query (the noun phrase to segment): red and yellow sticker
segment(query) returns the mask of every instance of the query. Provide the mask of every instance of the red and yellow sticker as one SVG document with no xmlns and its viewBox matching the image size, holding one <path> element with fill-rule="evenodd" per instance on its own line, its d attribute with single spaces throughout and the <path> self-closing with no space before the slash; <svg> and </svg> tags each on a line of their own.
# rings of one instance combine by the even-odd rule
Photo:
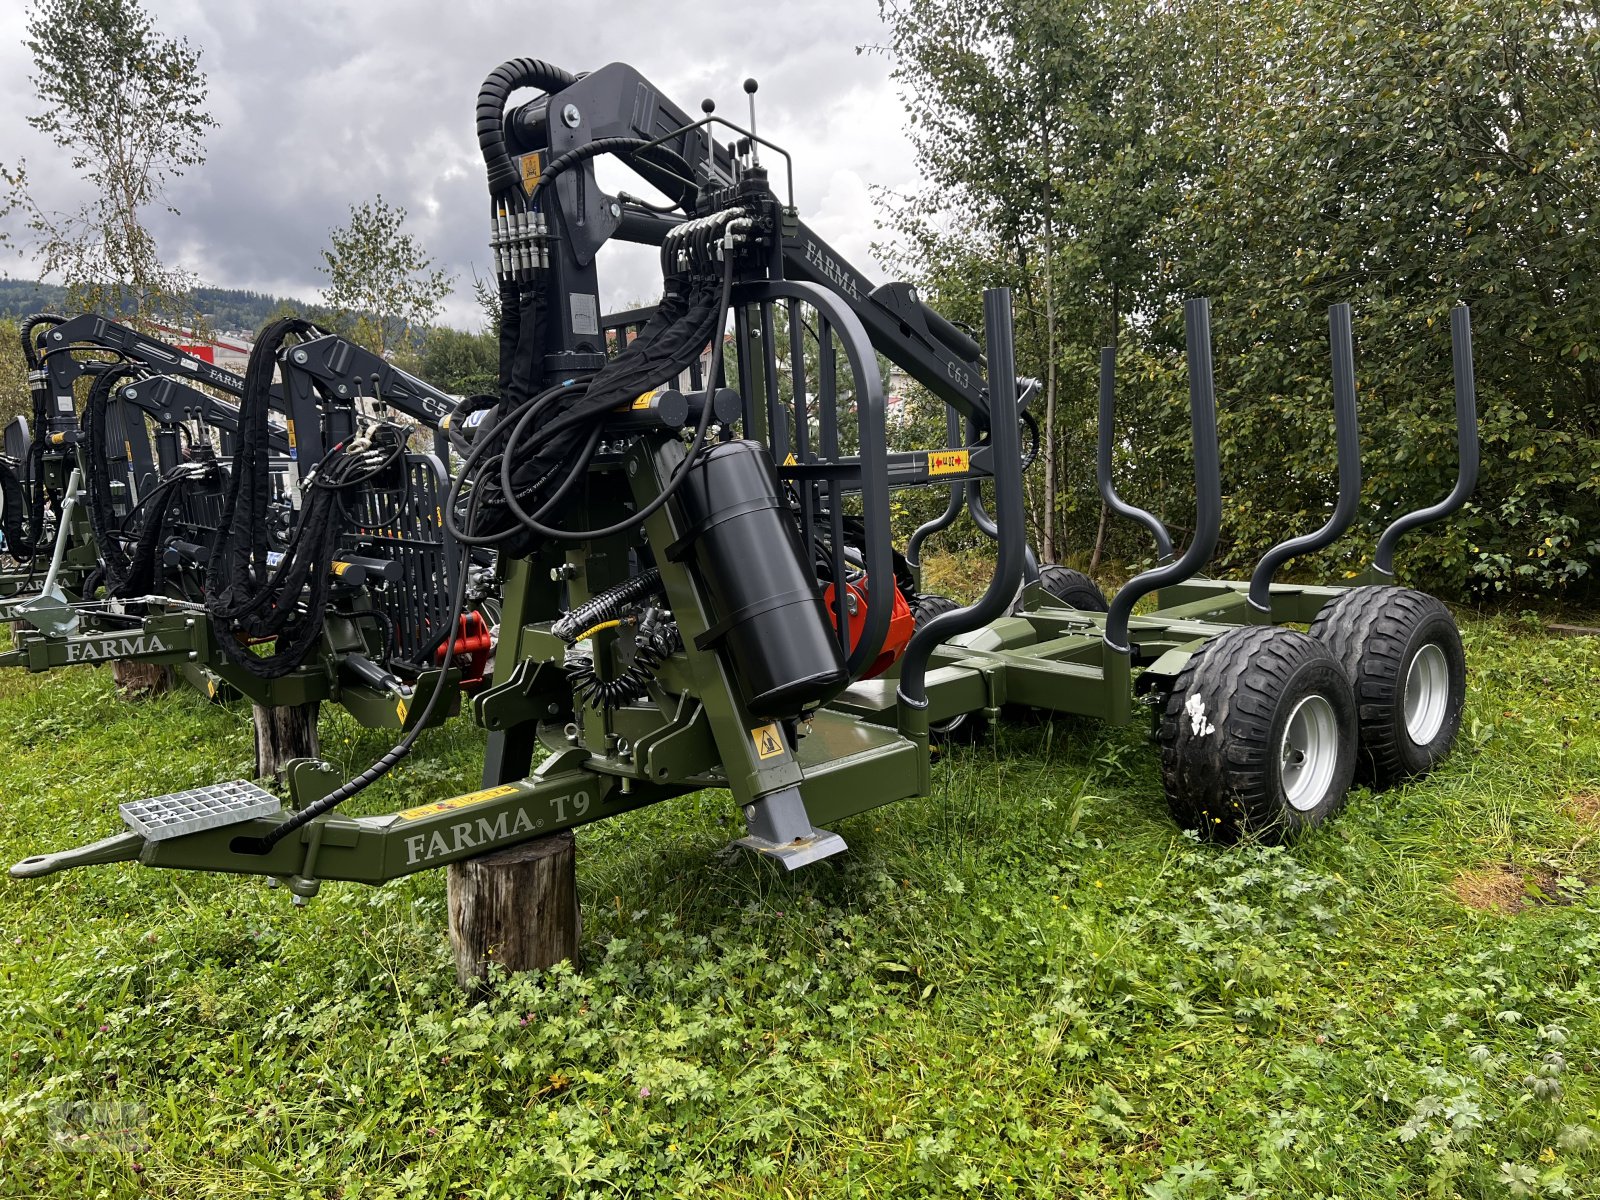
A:
<svg viewBox="0 0 1600 1200">
<path fill-rule="evenodd" d="M 519 789 L 516 785 L 504 785 L 466 794 L 430 804 L 402 811 L 396 815 L 402 820 L 413 820 L 443 813 L 514 793 Z"/>
<path fill-rule="evenodd" d="M 957 450 L 929 451 L 927 458 L 927 467 L 929 476 L 937 476 L 967 473 L 970 468 L 970 451 L 963 449 Z"/>
</svg>

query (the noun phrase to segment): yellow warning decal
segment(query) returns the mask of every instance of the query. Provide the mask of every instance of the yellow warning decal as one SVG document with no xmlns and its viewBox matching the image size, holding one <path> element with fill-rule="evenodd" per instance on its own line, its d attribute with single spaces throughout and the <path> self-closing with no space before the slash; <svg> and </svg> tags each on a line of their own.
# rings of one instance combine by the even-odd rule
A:
<svg viewBox="0 0 1600 1200">
<path fill-rule="evenodd" d="M 632 403 L 631 408 L 635 411 L 647 410 L 651 409 L 656 400 L 665 389 L 664 385 L 651 390 L 638 396 Z"/>
<path fill-rule="evenodd" d="M 927 458 L 927 468 L 929 476 L 936 476 L 967 473 L 970 468 L 970 451 L 959 450 L 929 451 Z"/>
<path fill-rule="evenodd" d="M 795 454 L 791 451 L 785 459 L 783 464 L 785 467 L 789 467 L 799 465 Z"/>
<path fill-rule="evenodd" d="M 532 152 L 521 156 L 520 164 L 523 186 L 526 192 L 531 192 L 538 183 L 542 174 L 542 161 L 539 152 Z"/>
<path fill-rule="evenodd" d="M 131 446 L 131 441 L 125 441 L 125 458 L 131 462 L 133 456 Z"/>
<path fill-rule="evenodd" d="M 776 723 L 771 723 L 751 730 L 750 734 L 757 757 L 763 760 L 782 756 L 786 751 L 781 733 Z"/>
<path fill-rule="evenodd" d="M 337 576 L 342 576 L 349 568 L 351 564 L 347 562 L 334 560 L 330 565 L 332 572 Z"/>
<path fill-rule="evenodd" d="M 399 699 L 396 704 L 396 710 L 397 716 L 402 725 L 403 725 L 407 717 L 409 710 L 407 703 L 404 699 Z"/>
<path fill-rule="evenodd" d="M 206 678 L 206 685 L 208 698 L 215 698 L 217 691 L 217 684 L 216 679 L 208 675 Z"/>
<path fill-rule="evenodd" d="M 291 450 L 297 449 L 297 443 L 295 425 L 293 420 L 286 421 L 288 443 Z"/>
<path fill-rule="evenodd" d="M 518 790 L 517 785 L 503 785 L 486 789 L 430 804 L 402 811 L 396 815 L 402 820 L 413 820 L 447 812 L 481 802 L 514 793 Z"/>
</svg>

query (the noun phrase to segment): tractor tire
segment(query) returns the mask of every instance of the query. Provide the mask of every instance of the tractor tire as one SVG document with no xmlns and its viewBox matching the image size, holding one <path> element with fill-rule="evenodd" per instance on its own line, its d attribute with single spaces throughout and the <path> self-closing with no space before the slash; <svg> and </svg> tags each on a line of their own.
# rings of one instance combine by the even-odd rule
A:
<svg viewBox="0 0 1600 1200">
<path fill-rule="evenodd" d="M 931 722 L 929 727 L 930 741 L 940 744 L 971 743 L 982 736 L 987 723 L 981 712 L 959 714 L 938 722 Z M 917 595 L 912 605 L 914 628 L 919 628 L 938 615 L 964 607 L 949 597 L 935 593 L 923 593 Z"/>
<path fill-rule="evenodd" d="M 1158 729 L 1163 780 L 1171 813 L 1181 827 L 1194 830 L 1205 840 L 1227 843 L 1248 839 L 1277 843 L 1288 840 L 1318 825 L 1342 807 L 1354 775 L 1358 724 L 1354 694 L 1343 666 L 1320 640 L 1279 626 L 1235 627 L 1204 645 L 1180 672 L 1165 702 Z"/>
<path fill-rule="evenodd" d="M 1040 583 L 1048 593 L 1063 604 L 1081 611 L 1092 612 L 1107 612 L 1109 606 L 1103 591 L 1095 581 L 1085 573 L 1055 564 L 1047 564 L 1040 568 Z"/>
<path fill-rule="evenodd" d="M 1352 589 L 1325 605 L 1310 627 L 1310 634 L 1323 642 L 1344 667 L 1353 685 L 1359 717 L 1358 777 L 1380 789 L 1429 772 L 1448 754 L 1458 733 L 1465 701 L 1465 658 L 1459 630 L 1447 607 L 1439 599 L 1415 590 L 1392 586 L 1370 586 Z"/>
</svg>

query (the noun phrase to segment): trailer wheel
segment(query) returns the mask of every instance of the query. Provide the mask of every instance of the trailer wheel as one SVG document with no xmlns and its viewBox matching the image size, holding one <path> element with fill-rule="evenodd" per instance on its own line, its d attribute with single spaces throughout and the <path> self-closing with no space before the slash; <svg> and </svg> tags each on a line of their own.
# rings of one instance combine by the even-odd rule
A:
<svg viewBox="0 0 1600 1200">
<path fill-rule="evenodd" d="M 1176 822 L 1208 840 L 1230 843 L 1249 837 L 1271 842 L 1285 841 L 1319 824 L 1342 806 L 1353 778 L 1357 747 L 1357 713 L 1352 688 L 1341 664 L 1320 640 L 1279 626 L 1233 628 L 1201 647 L 1181 671 L 1167 697 L 1158 730 L 1164 786 Z"/>
<path fill-rule="evenodd" d="M 943 743 L 972 742 L 982 736 L 986 723 L 981 713 L 974 712 L 955 715 L 943 721 L 930 723 L 929 732 L 931 741 Z M 938 615 L 964 607 L 950 597 L 936 593 L 923 593 L 917 595 L 912 605 L 914 628 L 919 628 Z"/>
<path fill-rule="evenodd" d="M 1344 667 L 1352 682 L 1358 707 L 1360 752 L 1357 766 L 1362 778 L 1381 788 L 1428 772 L 1448 753 L 1459 731 L 1465 698 L 1465 659 L 1459 631 L 1446 605 L 1426 593 L 1391 585 L 1355 588 L 1326 604 L 1310 627 L 1311 634 L 1323 641 Z"/>
<path fill-rule="evenodd" d="M 1047 564 L 1040 568 L 1040 583 L 1049 594 L 1062 603 L 1081 611 L 1096 612 L 1106 612 L 1109 606 L 1103 591 L 1095 581 L 1085 573 L 1055 564 Z"/>
</svg>

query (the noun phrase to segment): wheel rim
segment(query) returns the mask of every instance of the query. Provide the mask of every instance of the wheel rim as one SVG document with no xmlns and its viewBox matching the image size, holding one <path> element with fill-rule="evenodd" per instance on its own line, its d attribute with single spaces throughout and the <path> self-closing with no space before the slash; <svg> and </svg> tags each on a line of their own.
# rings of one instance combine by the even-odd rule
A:
<svg viewBox="0 0 1600 1200">
<path fill-rule="evenodd" d="M 1324 799 L 1335 772 L 1339 755 L 1339 734 L 1333 706 L 1325 696 L 1314 694 L 1302 699 L 1293 709 L 1285 725 L 1280 746 L 1280 780 L 1288 803 L 1297 811 L 1310 811 Z"/>
<path fill-rule="evenodd" d="M 1412 660 L 1407 673 L 1404 695 L 1404 710 L 1407 734 L 1415 744 L 1426 746 L 1436 738 L 1445 721 L 1449 694 L 1449 672 L 1447 658 L 1439 644 L 1430 642 L 1419 650 Z"/>
</svg>

